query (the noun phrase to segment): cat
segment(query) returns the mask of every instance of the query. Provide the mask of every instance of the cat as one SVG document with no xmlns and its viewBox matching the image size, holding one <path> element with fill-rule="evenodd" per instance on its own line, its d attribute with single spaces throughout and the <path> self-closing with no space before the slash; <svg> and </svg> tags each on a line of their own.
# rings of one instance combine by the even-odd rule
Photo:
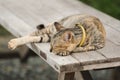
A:
<svg viewBox="0 0 120 80">
<path fill-rule="evenodd" d="M 78 14 L 76 15 L 72 15 L 64 18 L 56 22 L 50 23 L 50 24 L 46 26 L 43 24 L 41 24 L 37 26 L 37 30 L 30 34 L 26 36 L 18 38 L 13 39 L 8 42 L 8 47 L 13 50 L 14 49 L 19 46 L 28 43 L 37 43 L 46 42 L 50 42 L 50 52 L 52 52 L 57 55 L 64 56 L 72 54 L 70 53 L 81 52 L 95 50 L 102 48 L 105 46 L 106 33 L 104 27 L 101 22 L 97 17 L 91 15 L 83 14 Z"/>
</svg>

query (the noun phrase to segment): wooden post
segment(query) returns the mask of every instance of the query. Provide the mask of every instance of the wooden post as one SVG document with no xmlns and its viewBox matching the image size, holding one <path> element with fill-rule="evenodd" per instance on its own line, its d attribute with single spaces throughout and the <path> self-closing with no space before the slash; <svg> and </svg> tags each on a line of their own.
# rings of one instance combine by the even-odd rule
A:
<svg viewBox="0 0 120 80">
<path fill-rule="evenodd" d="M 69 73 L 59 73 L 58 78 L 58 80 L 74 80 L 74 76 L 75 72 L 71 72 Z"/>
<path fill-rule="evenodd" d="M 82 74 L 78 71 L 79 72 L 75 72 L 75 80 L 84 80 Z"/>
<path fill-rule="evenodd" d="M 58 78 L 58 80 L 93 80 L 89 72 L 90 71 L 83 71 L 79 72 L 76 72 L 64 73 L 65 72 L 59 73 Z M 75 78 L 74 76 L 75 74 Z"/>
</svg>

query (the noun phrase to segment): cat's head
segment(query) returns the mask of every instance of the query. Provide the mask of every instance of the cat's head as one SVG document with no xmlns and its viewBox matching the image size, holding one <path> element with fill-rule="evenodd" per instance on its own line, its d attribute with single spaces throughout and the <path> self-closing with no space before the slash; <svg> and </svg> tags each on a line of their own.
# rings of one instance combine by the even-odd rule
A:
<svg viewBox="0 0 120 80">
<path fill-rule="evenodd" d="M 54 23 L 54 24 L 58 32 L 54 35 L 52 39 L 50 44 L 51 46 L 50 52 L 54 52 L 53 53 L 57 54 L 64 51 L 71 52 L 76 46 L 79 42 L 80 41 L 77 41 L 73 32 L 67 28 L 63 28 L 63 26 L 57 22 Z"/>
</svg>

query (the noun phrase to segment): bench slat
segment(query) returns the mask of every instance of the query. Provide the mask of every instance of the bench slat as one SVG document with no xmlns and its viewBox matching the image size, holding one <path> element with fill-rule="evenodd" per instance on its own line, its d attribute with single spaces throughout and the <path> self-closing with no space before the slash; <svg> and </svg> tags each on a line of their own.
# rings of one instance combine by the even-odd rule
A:
<svg viewBox="0 0 120 80">
<path fill-rule="evenodd" d="M 110 41 L 107 40 L 106 45 L 103 49 L 99 49 L 98 51 L 100 52 L 105 56 L 106 56 L 108 61 L 120 61 L 120 47 L 114 44 Z"/>
<path fill-rule="evenodd" d="M 71 55 L 78 60 L 79 60 L 79 61 L 82 66 L 87 65 L 91 65 L 105 62 L 106 59 L 108 59 L 97 52 L 93 51 L 89 51 L 91 52 L 87 52 L 75 53 Z"/>
<path fill-rule="evenodd" d="M 116 45 L 119 45 L 120 47 L 120 35 L 119 37 L 120 33 L 120 32 L 112 28 L 107 25 L 104 24 L 106 32 L 106 38 L 112 42 Z"/>
</svg>

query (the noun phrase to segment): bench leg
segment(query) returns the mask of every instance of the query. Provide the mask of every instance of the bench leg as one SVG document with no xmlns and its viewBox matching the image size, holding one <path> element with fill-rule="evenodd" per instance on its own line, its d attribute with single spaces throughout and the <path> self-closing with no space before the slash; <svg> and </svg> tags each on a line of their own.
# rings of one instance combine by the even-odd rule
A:
<svg viewBox="0 0 120 80">
<path fill-rule="evenodd" d="M 84 80 L 82 74 L 79 72 L 75 72 L 75 80 Z"/>
<path fill-rule="evenodd" d="M 58 78 L 58 80 L 93 80 L 89 72 L 90 71 L 80 71 L 82 72 L 77 72 L 63 73 L 59 73 Z M 74 77 L 75 74 L 75 79 Z"/>
<path fill-rule="evenodd" d="M 58 80 L 74 80 L 74 76 L 75 72 L 71 72 L 69 73 L 59 73 L 58 78 Z"/>
</svg>

